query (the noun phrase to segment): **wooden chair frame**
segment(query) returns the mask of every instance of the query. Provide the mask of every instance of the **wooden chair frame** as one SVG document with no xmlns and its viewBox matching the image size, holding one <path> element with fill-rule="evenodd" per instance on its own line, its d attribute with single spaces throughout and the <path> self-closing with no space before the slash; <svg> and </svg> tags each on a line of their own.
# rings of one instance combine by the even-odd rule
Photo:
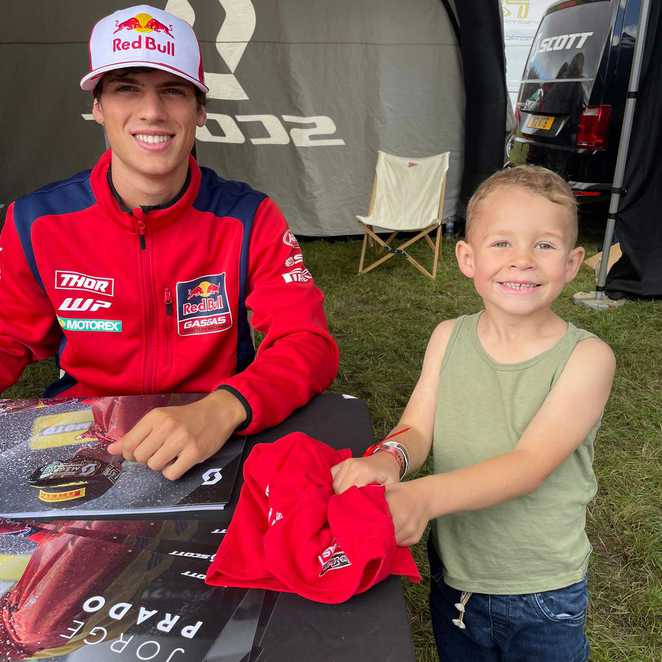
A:
<svg viewBox="0 0 662 662">
<path fill-rule="evenodd" d="M 361 224 L 364 230 L 364 234 L 360 259 L 358 274 L 367 273 L 397 255 L 402 255 L 418 270 L 424 275 L 434 280 L 436 278 L 440 248 L 443 232 L 443 223 L 442 218 L 446 184 L 446 176 L 441 187 L 437 216 L 439 220 L 422 229 L 413 237 L 396 246 L 392 246 L 392 243 L 401 231 L 393 231 L 385 241 L 373 230 L 374 226 Z M 424 238 L 433 252 L 432 271 L 428 270 L 416 259 L 406 252 L 407 247 Z M 380 252 L 387 251 L 387 254 L 376 259 L 364 267 L 367 250 L 369 244 Z M 368 217 L 372 214 L 375 201 L 377 180 L 377 176 L 375 174 L 368 213 Z M 436 230 L 436 235 L 434 241 L 430 238 L 430 234 Z"/>
</svg>

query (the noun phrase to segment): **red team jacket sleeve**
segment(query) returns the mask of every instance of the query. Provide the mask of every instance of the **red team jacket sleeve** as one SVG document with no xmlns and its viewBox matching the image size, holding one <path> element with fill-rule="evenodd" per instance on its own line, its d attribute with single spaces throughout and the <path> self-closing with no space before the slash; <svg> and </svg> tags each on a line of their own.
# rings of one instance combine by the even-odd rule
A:
<svg viewBox="0 0 662 662">
<path fill-rule="evenodd" d="M 53 309 L 42 287 L 35 279 L 19 237 L 13 214 L 13 205 L 10 205 L 0 239 L 0 393 L 18 380 L 26 365 L 34 361 L 54 356 L 61 335 Z"/>
<path fill-rule="evenodd" d="M 246 305 L 251 314 L 251 326 L 265 336 L 258 347 L 255 360 L 242 372 L 224 381 L 224 384 L 239 392 L 248 403 L 251 415 L 247 425 L 239 432 L 249 434 L 280 423 L 295 409 L 305 404 L 310 398 L 326 389 L 336 376 L 338 367 L 338 347 L 329 332 L 323 308 L 323 294 L 315 285 L 312 277 L 304 265 L 301 250 L 280 211 L 273 201 L 268 198 L 261 203 L 255 216 L 250 243 L 249 272 Z"/>
</svg>

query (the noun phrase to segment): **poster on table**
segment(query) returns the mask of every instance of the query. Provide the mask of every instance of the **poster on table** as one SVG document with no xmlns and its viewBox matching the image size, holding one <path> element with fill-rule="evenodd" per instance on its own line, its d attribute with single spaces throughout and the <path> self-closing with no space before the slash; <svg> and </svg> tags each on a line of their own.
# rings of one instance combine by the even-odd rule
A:
<svg viewBox="0 0 662 662">
<path fill-rule="evenodd" d="M 0 472 L 3 478 L 0 488 L 0 518 L 53 518 L 131 515 L 147 516 L 181 511 L 222 510 L 232 497 L 240 469 L 244 446 L 244 439 L 233 438 L 214 456 L 193 468 L 177 481 L 171 481 L 142 464 L 127 461 L 106 451 L 107 444 L 118 439 L 153 407 L 184 404 L 200 397 L 196 394 L 161 395 L 58 399 L 0 401 Z"/>
<path fill-rule="evenodd" d="M 203 583 L 209 561 L 162 553 L 156 549 L 158 537 L 146 546 L 116 544 L 89 537 L 25 526 L 12 528 L 0 524 L 0 662 L 32 659 L 113 661 L 143 659 L 173 662 L 188 660 L 255 660 L 278 596 L 258 590 L 212 588 Z"/>
</svg>

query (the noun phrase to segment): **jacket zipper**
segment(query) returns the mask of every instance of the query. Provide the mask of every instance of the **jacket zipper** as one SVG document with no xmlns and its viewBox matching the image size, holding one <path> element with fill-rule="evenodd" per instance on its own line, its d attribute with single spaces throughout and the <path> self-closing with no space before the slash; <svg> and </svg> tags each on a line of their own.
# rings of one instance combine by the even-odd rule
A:
<svg viewBox="0 0 662 662">
<path fill-rule="evenodd" d="M 165 288 L 164 295 L 164 299 L 165 309 L 166 315 L 172 315 L 173 311 L 173 307 L 171 291 L 169 288 Z"/>
<path fill-rule="evenodd" d="M 140 245 L 139 261 L 141 266 L 141 289 L 143 296 L 144 347 L 143 352 L 144 359 L 143 393 L 155 393 L 155 380 L 154 376 L 159 350 L 159 335 L 157 331 L 158 310 L 156 298 L 154 292 L 154 278 L 152 262 L 152 251 L 146 251 L 146 226 L 143 209 L 137 207 L 130 213 L 135 218 Z"/>
<path fill-rule="evenodd" d="M 142 210 L 140 210 L 141 216 L 137 217 L 136 218 L 141 251 L 146 249 L 146 244 L 145 233 L 146 227 L 144 221 L 142 217 Z"/>
<path fill-rule="evenodd" d="M 172 351 L 173 339 L 171 334 L 177 334 L 176 330 L 173 331 L 173 321 L 176 326 L 177 321 L 172 319 L 174 309 L 171 289 L 166 287 L 164 291 L 164 303 L 166 316 L 165 325 L 165 333 L 163 334 L 164 342 L 164 349 L 163 360 L 161 364 L 163 370 L 168 370 L 172 363 Z"/>
</svg>

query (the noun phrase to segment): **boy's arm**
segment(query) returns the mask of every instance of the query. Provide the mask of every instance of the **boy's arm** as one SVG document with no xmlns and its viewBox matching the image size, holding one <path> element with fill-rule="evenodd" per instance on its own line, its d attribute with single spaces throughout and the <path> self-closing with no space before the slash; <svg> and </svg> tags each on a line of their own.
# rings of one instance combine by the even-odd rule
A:
<svg viewBox="0 0 662 662">
<path fill-rule="evenodd" d="M 611 389 L 615 368 L 614 355 L 608 345 L 595 337 L 578 343 L 556 384 L 537 413 L 526 428 L 514 450 L 471 466 L 441 474 L 432 475 L 404 484 L 392 485 L 387 488 L 387 497 L 394 521 L 398 544 L 410 545 L 418 541 L 430 519 L 456 512 L 483 509 L 532 492 L 579 446 L 600 419 Z"/>
<path fill-rule="evenodd" d="M 406 447 L 410 460 L 410 474 L 421 467 L 428 455 L 431 447 L 439 376 L 441 365 L 448 341 L 455 321 L 449 320 L 439 324 L 431 335 L 424 358 L 420 376 L 399 422 L 388 435 Z M 361 487 L 372 483 L 387 484 L 399 481 L 399 465 L 393 456 L 385 452 L 378 452 L 368 457 L 347 459 L 332 468 L 334 492 L 341 493 L 353 486 Z"/>
</svg>

